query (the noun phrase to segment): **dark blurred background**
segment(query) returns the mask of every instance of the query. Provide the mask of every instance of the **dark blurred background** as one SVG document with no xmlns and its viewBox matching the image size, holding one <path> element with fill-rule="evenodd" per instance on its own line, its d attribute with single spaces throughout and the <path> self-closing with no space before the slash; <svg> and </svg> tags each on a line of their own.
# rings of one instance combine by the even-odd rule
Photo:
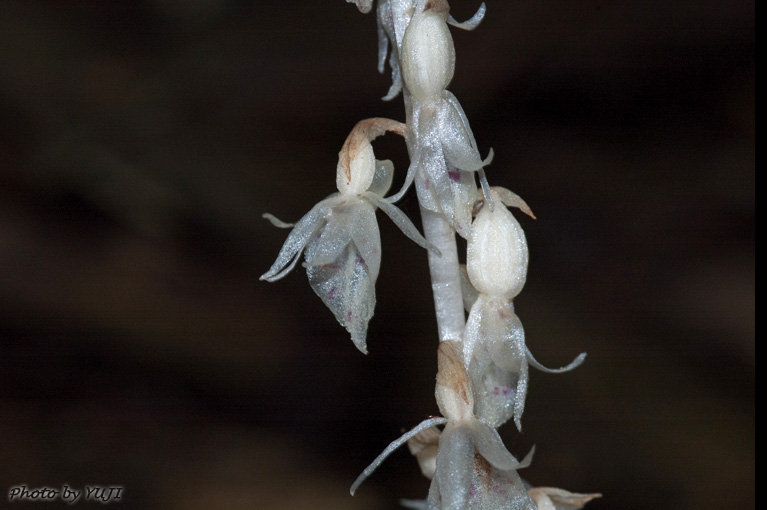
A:
<svg viewBox="0 0 767 510">
<path fill-rule="evenodd" d="M 125 486 L 121 509 L 390 509 L 400 497 L 424 498 L 429 484 L 405 450 L 395 453 L 352 499 L 347 489 L 359 472 L 393 439 L 437 410 L 433 397 L 437 336 L 424 253 L 379 214 L 385 253 L 365 357 L 309 288 L 301 268 L 274 285 L 257 280 L 273 261 L 287 233 L 259 218 L 266 211 L 293 222 L 334 189 L 336 155 L 353 124 L 368 116 L 404 117 L 401 99 L 383 103 L 391 75 L 376 73 L 376 20 L 341 0 L 308 2 L 215 0 L 3 0 L 0 17 L 0 507 L 12 486 Z M 522 436 L 510 424 L 501 429 L 510 451 L 521 457 L 536 443 L 535 463 L 521 474 L 533 484 L 604 494 L 590 509 L 719 509 L 754 507 L 755 431 L 755 7 L 752 1 L 489 1 L 487 18 L 475 32 L 454 31 L 458 68 L 450 88 L 464 105 L 483 154 L 495 148 L 489 179 L 524 196 L 539 220 L 522 219 L 532 254 L 527 286 L 516 302 L 531 349 L 544 365 L 562 366 L 583 350 L 590 354 L 582 368 L 564 375 L 532 373 Z M 394 159 L 400 185 L 408 160 L 402 143 L 390 135 L 375 143 L 378 157 Z M 453 14 L 460 20 L 472 16 L 478 1 L 453 0 Z M 417 200 L 411 195 L 400 206 L 416 220 Z M 48 503 L 17 508 L 53 508 L 65 505 Z"/>
</svg>

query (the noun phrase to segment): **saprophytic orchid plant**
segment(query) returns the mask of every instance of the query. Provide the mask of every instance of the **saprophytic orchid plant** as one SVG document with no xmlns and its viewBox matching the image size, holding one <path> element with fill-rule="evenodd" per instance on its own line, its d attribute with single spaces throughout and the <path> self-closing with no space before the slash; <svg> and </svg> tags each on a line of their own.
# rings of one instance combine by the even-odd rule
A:
<svg viewBox="0 0 767 510">
<path fill-rule="evenodd" d="M 506 189 L 489 185 L 484 169 L 492 162 L 492 150 L 482 159 L 467 117 L 456 96 L 447 89 L 455 71 L 455 52 L 449 25 L 468 30 L 476 28 L 487 13 L 484 2 L 470 20 L 459 24 L 450 14 L 448 0 L 378 0 L 378 72 L 383 72 L 387 58 L 392 71 L 392 85 L 383 100 L 390 100 L 402 93 L 405 106 L 405 123 L 376 117 L 358 122 L 342 146 L 336 171 L 337 191 L 318 203 L 295 224 L 283 222 L 268 214 L 263 215 L 278 227 L 292 228 L 274 264 L 260 279 L 275 281 L 287 275 L 303 256 L 310 285 L 343 327 L 347 329 L 355 346 L 367 355 L 367 329 L 375 307 L 375 286 L 382 258 L 381 242 L 375 211 L 380 208 L 406 236 L 427 250 L 438 326 L 438 368 L 435 397 L 442 416 L 426 420 L 390 444 L 354 482 L 351 493 L 397 448 L 406 443 L 431 484 L 426 500 L 401 500 L 405 507 L 429 510 L 567 510 L 580 508 L 600 494 L 576 494 L 560 489 L 531 486 L 516 472 L 532 463 L 532 451 L 520 462 L 506 449 L 497 429 L 512 418 L 520 431 L 527 389 L 529 365 L 552 374 L 568 371 L 583 363 L 585 352 L 564 368 L 548 370 L 535 360 L 526 344 L 524 330 L 512 302 L 525 285 L 529 255 L 523 228 L 507 207 L 514 207 L 535 218 L 523 199 Z M 404 137 L 411 161 L 401 191 L 387 197 L 394 170 L 391 161 L 376 159 L 371 142 L 388 131 Z M 419 200 L 424 236 L 395 204 L 414 185 Z M 455 233 L 467 239 L 466 267 L 459 264 Z M 365 13 L 373 9 L 373 0 L 349 0 Z"/>
</svg>

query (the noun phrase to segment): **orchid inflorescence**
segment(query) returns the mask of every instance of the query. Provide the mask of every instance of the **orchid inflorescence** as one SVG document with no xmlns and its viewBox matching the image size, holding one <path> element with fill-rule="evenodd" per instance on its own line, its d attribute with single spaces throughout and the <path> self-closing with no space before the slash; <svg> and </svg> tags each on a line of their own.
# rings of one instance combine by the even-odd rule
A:
<svg viewBox="0 0 767 510">
<path fill-rule="evenodd" d="M 378 69 L 383 73 L 387 57 L 392 71 L 392 85 L 383 100 L 390 100 L 402 93 L 405 105 L 406 123 L 376 117 L 358 122 L 342 146 L 336 171 L 337 192 L 319 202 L 295 224 L 282 222 L 270 214 L 263 215 L 278 227 L 292 228 L 273 266 L 260 278 L 271 282 L 283 278 L 296 266 L 302 255 L 311 287 L 350 334 L 355 347 L 367 354 L 367 329 L 375 307 L 375 285 L 381 262 L 381 242 L 375 212 L 381 208 L 407 237 L 428 250 L 440 339 L 435 397 L 442 416 L 426 420 L 390 444 L 354 482 L 351 493 L 396 449 L 406 443 L 431 485 L 426 500 L 402 500 L 403 506 L 428 510 L 532 510 L 577 509 L 600 494 L 576 494 L 548 487 L 532 488 L 516 473 L 532 461 L 532 451 L 520 462 L 508 451 L 496 429 L 512 418 L 520 431 L 528 383 L 528 365 L 550 373 L 567 372 L 583 363 L 585 352 L 561 369 L 547 369 L 537 362 L 526 345 L 524 329 L 512 303 L 525 284 L 529 251 L 523 229 L 507 207 L 515 207 L 535 219 L 525 201 L 507 189 L 489 186 L 484 169 L 493 159 L 492 148 L 482 160 L 466 115 L 454 94 L 447 90 L 455 70 L 455 52 L 448 24 L 470 31 L 478 26 L 487 11 L 483 2 L 474 17 L 460 24 L 449 14 L 448 0 L 379 0 L 376 8 L 379 40 Z M 404 137 L 411 160 L 401 191 L 386 197 L 392 182 L 393 163 L 376 159 L 371 142 L 388 131 Z M 421 209 L 424 236 L 395 204 L 414 183 Z M 466 265 L 459 268 L 455 238 L 456 233 L 467 240 Z M 373 9 L 373 0 L 349 0 L 365 13 Z"/>
</svg>

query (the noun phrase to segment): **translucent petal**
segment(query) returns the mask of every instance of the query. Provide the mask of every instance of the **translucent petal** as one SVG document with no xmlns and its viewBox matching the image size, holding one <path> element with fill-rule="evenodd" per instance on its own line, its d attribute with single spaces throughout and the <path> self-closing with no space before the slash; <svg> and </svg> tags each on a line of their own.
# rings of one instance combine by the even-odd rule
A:
<svg viewBox="0 0 767 510">
<path fill-rule="evenodd" d="M 304 267 L 320 266 L 332 264 L 338 259 L 345 250 L 351 240 L 350 236 L 349 221 L 352 217 L 347 212 L 347 207 L 334 208 L 323 229 L 319 231 L 318 235 L 310 241 L 306 249 Z"/>
<path fill-rule="evenodd" d="M 339 198 L 338 194 L 333 194 L 313 207 L 307 214 L 298 221 L 283 245 L 274 263 L 269 270 L 260 277 L 261 280 L 274 281 L 281 279 L 294 267 L 306 245 L 326 223 L 326 219 L 330 214 L 331 207 Z"/>
<path fill-rule="evenodd" d="M 426 510 L 441 510 L 442 506 L 441 507 L 442 500 L 440 492 L 439 481 L 437 478 L 433 478 L 429 488 L 428 496 L 426 501 L 427 505 Z"/>
<path fill-rule="evenodd" d="M 391 203 L 395 203 L 401 199 L 415 180 L 416 176 L 425 164 L 425 153 L 424 146 L 433 142 L 427 132 L 421 133 L 421 113 L 422 108 L 420 104 L 416 102 L 412 105 L 412 114 L 409 118 L 411 119 L 408 126 L 407 137 L 411 142 L 413 147 L 410 157 L 411 161 L 402 188 L 394 195 L 386 199 Z"/>
<path fill-rule="evenodd" d="M 401 189 L 394 195 L 386 198 L 389 203 L 396 203 L 403 197 L 414 181 L 417 172 L 420 166 L 422 166 L 422 157 L 418 151 L 414 151 L 414 156 L 411 161 L 406 176 L 405 181 Z"/>
<path fill-rule="evenodd" d="M 492 190 L 497 193 L 497 194 L 505 205 L 509 207 L 514 207 L 518 208 L 523 212 L 534 219 L 536 218 L 532 211 L 525 201 L 518 195 L 505 188 L 499 187 L 493 187 Z"/>
<path fill-rule="evenodd" d="M 484 2 L 482 2 L 476 13 L 468 20 L 464 22 L 457 22 L 450 14 L 448 17 L 448 23 L 451 25 L 461 29 L 468 30 L 472 30 L 476 28 L 480 23 L 483 19 L 486 12 L 486 6 Z"/>
<path fill-rule="evenodd" d="M 361 352 L 367 353 L 366 342 L 366 336 L 368 323 L 373 314 L 375 303 L 375 293 L 374 284 L 367 267 L 353 243 L 348 245 L 342 254 L 334 261 L 328 264 L 308 267 L 307 272 L 310 284 L 315 292 L 334 314 L 339 323 L 347 329 L 351 335 L 352 341 Z"/>
<path fill-rule="evenodd" d="M 455 138 L 466 139 L 462 144 L 465 150 L 466 143 L 477 152 L 477 158 L 480 159 L 478 154 L 477 145 L 467 117 L 457 98 L 449 91 L 444 91 L 441 96 L 443 101 L 449 105 L 442 108 L 441 111 L 444 121 L 450 124 L 450 128 Z M 466 171 L 470 168 L 464 168 Z"/>
<path fill-rule="evenodd" d="M 457 181 L 450 179 L 454 200 L 454 210 L 453 225 L 457 232 L 463 237 L 468 239 L 471 233 L 472 217 L 472 212 L 473 206 L 477 199 L 477 189 L 473 172 L 462 171 L 458 171 L 459 178 Z M 453 170 L 449 168 L 448 176 Z"/>
<path fill-rule="evenodd" d="M 388 192 L 391 187 L 394 171 L 394 166 L 390 160 L 376 160 L 376 169 L 373 180 L 367 191 L 368 191 L 382 197 Z"/>
<path fill-rule="evenodd" d="M 440 439 L 439 452 L 437 458 L 437 469 L 434 479 L 439 485 L 441 500 L 441 510 L 466 510 L 468 503 L 474 466 L 474 446 L 470 431 L 466 428 L 459 425 L 455 426 L 448 423 Z"/>
<path fill-rule="evenodd" d="M 383 211 L 400 229 L 406 236 L 422 247 L 428 249 L 440 257 L 441 255 L 440 251 L 431 243 L 424 238 L 406 215 L 398 208 L 392 204 L 371 193 L 366 193 L 364 196 Z"/>
<path fill-rule="evenodd" d="M 360 260 L 367 265 L 370 277 L 375 284 L 379 273 L 381 261 L 381 240 L 374 209 L 369 202 L 364 201 L 360 201 L 360 206 L 356 208 L 347 227 L 352 240 L 356 246 L 362 260 Z"/>
<path fill-rule="evenodd" d="M 460 265 L 461 287 L 465 311 L 469 312 L 476 301 L 479 295 L 478 291 L 474 288 L 469 279 L 465 263 Z"/>
<path fill-rule="evenodd" d="M 519 428 L 527 386 L 527 353 L 524 341 L 524 331 L 521 322 L 514 312 L 513 304 L 503 297 L 480 294 L 471 309 L 464 333 L 464 356 L 475 391 L 475 415 L 486 420 L 496 428 L 514 416 Z"/>
<path fill-rule="evenodd" d="M 377 70 L 381 75 L 384 71 L 386 58 L 389 52 L 389 47 L 390 41 L 385 27 L 385 23 L 391 12 L 388 0 L 380 0 L 377 9 L 377 24 L 378 46 L 378 55 Z"/>
<path fill-rule="evenodd" d="M 291 228 L 295 226 L 295 223 L 291 223 L 285 222 L 281 220 L 275 216 L 269 213 L 265 213 L 261 216 L 266 219 L 275 226 L 279 228 Z"/>
<path fill-rule="evenodd" d="M 525 359 L 521 364 L 521 369 L 519 373 L 519 377 L 516 394 L 514 400 L 514 422 L 520 432 L 522 431 L 521 419 L 524 409 L 528 383 L 528 365 L 526 357 Z"/>
<path fill-rule="evenodd" d="M 443 99 L 440 106 L 438 119 L 436 121 L 440 131 L 439 136 L 444 149 L 447 164 L 466 171 L 475 171 L 483 167 L 484 163 L 480 156 L 472 133 L 460 104 Z M 453 95 L 446 91 L 445 96 L 449 97 Z"/>
<path fill-rule="evenodd" d="M 378 53 L 378 69 L 379 73 L 384 73 L 384 65 L 387 53 L 389 54 L 389 62 L 392 72 L 392 83 L 387 93 L 382 99 L 385 101 L 389 101 L 395 98 L 402 89 L 402 79 L 398 56 L 399 54 L 399 44 L 396 40 L 395 29 L 395 23 L 390 0 L 379 0 L 377 11 Z M 391 50 L 388 52 L 389 44 L 391 44 Z M 394 0 L 397 4 L 399 0 Z"/>
<path fill-rule="evenodd" d="M 477 451 L 493 466 L 501 470 L 509 470 L 519 468 L 520 464 L 518 460 L 509 452 L 503 443 L 496 429 L 485 422 L 478 420 L 472 425 L 472 438 Z"/>
<path fill-rule="evenodd" d="M 468 508 L 470 510 L 536 510 L 536 506 L 528 495 L 516 470 L 501 471 L 488 464 L 479 466 L 475 473 L 472 495 Z"/>
<path fill-rule="evenodd" d="M 495 427 L 499 427 L 514 416 L 514 401 L 519 381 L 519 374 L 499 369 L 496 364 L 490 363 L 480 375 L 472 377 L 472 381 L 475 392 L 475 415 L 485 420 Z"/>
<path fill-rule="evenodd" d="M 352 485 L 349 493 L 353 495 L 364 480 L 371 475 L 380 464 L 392 453 L 410 439 L 425 430 L 433 426 L 444 424 L 447 420 L 441 417 L 437 417 L 426 420 L 422 422 L 417 426 L 406 433 L 388 445 L 384 451 L 361 473 Z"/>
<path fill-rule="evenodd" d="M 586 357 L 586 353 L 584 352 L 578 355 L 571 363 L 564 367 L 557 369 L 551 369 L 544 366 L 537 361 L 533 356 L 529 349 L 527 349 L 527 358 L 530 364 L 535 368 L 541 371 L 548 373 L 556 374 L 566 372 L 572 370 L 576 368 L 582 364 Z"/>
<path fill-rule="evenodd" d="M 424 150 L 428 151 L 424 154 L 424 165 L 420 170 L 421 180 L 417 179 L 416 183 L 423 190 L 419 190 L 419 197 L 424 193 L 429 194 L 433 199 L 440 209 L 436 212 L 441 212 L 448 220 L 452 225 L 455 217 L 456 201 L 455 192 L 451 182 L 451 176 L 449 172 L 449 168 L 445 166 L 445 158 L 441 146 L 435 144 L 431 144 Z"/>
</svg>

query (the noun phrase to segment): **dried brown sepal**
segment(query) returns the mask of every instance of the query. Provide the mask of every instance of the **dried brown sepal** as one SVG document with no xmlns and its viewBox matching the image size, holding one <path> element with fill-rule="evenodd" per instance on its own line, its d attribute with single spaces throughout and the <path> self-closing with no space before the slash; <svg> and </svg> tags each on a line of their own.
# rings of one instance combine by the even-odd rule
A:
<svg viewBox="0 0 767 510">
<path fill-rule="evenodd" d="M 537 219 L 530 208 L 522 198 L 518 195 L 505 188 L 494 186 L 490 189 L 497 193 L 504 204 L 509 207 L 516 207 L 529 216 L 534 219 Z"/>
<path fill-rule="evenodd" d="M 338 166 L 344 173 L 348 181 L 352 180 L 351 169 L 351 162 L 357 155 L 361 148 L 368 146 L 374 139 L 388 132 L 392 132 L 405 137 L 407 126 L 400 122 L 384 118 L 369 118 L 358 122 L 352 130 L 345 141 L 339 154 L 339 159 Z"/>
<path fill-rule="evenodd" d="M 437 427 L 431 427 L 424 430 L 412 438 L 408 440 L 407 445 L 410 452 L 417 460 L 422 473 L 427 479 L 432 479 L 436 470 L 436 460 L 441 432 Z"/>
<path fill-rule="evenodd" d="M 425 12 L 431 10 L 438 13 L 444 13 L 446 16 L 450 9 L 450 7 L 447 0 L 428 0 L 425 5 L 422 12 Z"/>
<path fill-rule="evenodd" d="M 445 341 L 440 343 L 438 351 L 438 371 L 436 381 L 437 387 L 441 386 L 451 390 L 461 397 L 461 398 L 468 406 L 472 405 L 469 395 L 470 395 L 469 377 L 462 360 L 460 343 L 452 341 Z"/>
<path fill-rule="evenodd" d="M 527 490 L 528 494 L 536 504 L 539 510 L 578 510 L 592 500 L 603 496 L 599 493 L 583 494 L 570 492 L 562 489 L 547 487 L 538 487 Z"/>
</svg>

